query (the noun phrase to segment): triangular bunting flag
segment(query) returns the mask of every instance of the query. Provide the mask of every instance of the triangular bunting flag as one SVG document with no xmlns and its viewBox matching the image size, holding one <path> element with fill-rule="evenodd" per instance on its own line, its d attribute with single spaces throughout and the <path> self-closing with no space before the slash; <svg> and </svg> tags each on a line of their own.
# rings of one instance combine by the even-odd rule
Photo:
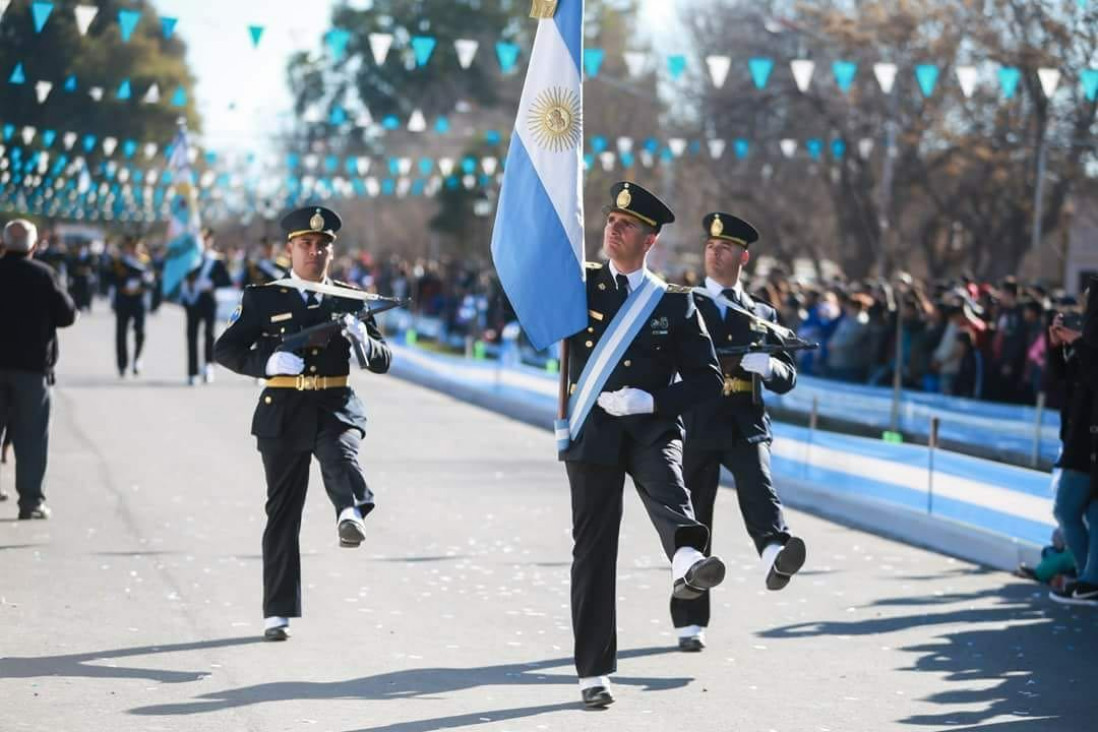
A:
<svg viewBox="0 0 1098 732">
<path fill-rule="evenodd" d="M 141 17 L 141 12 L 132 10 L 119 10 L 118 17 L 122 42 L 128 43 Z"/>
<path fill-rule="evenodd" d="M 42 140 L 44 147 L 50 147 L 55 140 L 57 135 L 56 131 L 52 130 L 44 130 L 42 134 Z"/>
<path fill-rule="evenodd" d="M 492 156 L 488 156 L 481 159 L 481 167 L 484 173 L 489 176 L 494 175 L 498 168 L 498 158 Z"/>
<path fill-rule="evenodd" d="M 446 134 L 450 129 L 450 124 L 448 118 L 444 116 L 439 116 L 437 119 L 434 127 L 436 132 L 440 134 Z"/>
<path fill-rule="evenodd" d="M 606 138 L 602 136 L 596 136 L 591 139 L 590 147 L 595 154 L 599 154 L 606 150 L 608 144 Z"/>
<path fill-rule="evenodd" d="M 520 49 L 518 45 L 510 42 L 498 41 L 495 47 L 497 58 L 503 73 L 507 74 L 512 72 L 516 66 Z"/>
<path fill-rule="evenodd" d="M 265 26 L 253 25 L 249 25 L 248 29 L 252 42 L 254 48 L 258 48 L 260 42 L 265 30 Z"/>
<path fill-rule="evenodd" d="M 873 67 L 874 73 L 883 94 L 891 94 L 897 73 L 897 66 L 893 63 L 876 63 Z"/>
<path fill-rule="evenodd" d="M 158 150 L 158 146 L 154 143 L 149 142 L 144 145 L 143 150 L 146 159 L 151 159 L 156 155 Z"/>
<path fill-rule="evenodd" d="M 26 78 L 23 65 L 21 62 L 16 64 L 9 79 L 9 84 L 26 84 Z"/>
<path fill-rule="evenodd" d="M 1021 77 L 1019 69 L 1012 67 L 1001 67 L 998 73 L 1000 84 L 1004 98 L 1011 99 L 1015 92 Z"/>
<path fill-rule="evenodd" d="M 130 79 L 124 79 L 120 85 L 116 95 L 117 100 L 126 100 L 130 99 L 132 95 L 131 84 Z"/>
<path fill-rule="evenodd" d="M 924 97 L 928 98 L 933 95 L 936 86 L 936 82 L 939 74 L 939 70 L 937 66 L 932 64 L 921 64 L 916 66 L 915 72 L 918 83 Z"/>
<path fill-rule="evenodd" d="M 760 90 L 765 89 L 774 65 L 773 60 L 769 58 L 751 58 L 748 63 L 751 76 L 756 88 Z"/>
<path fill-rule="evenodd" d="M 372 33 L 367 37 L 376 66 L 384 65 L 393 41 L 393 34 L 383 33 Z"/>
<path fill-rule="evenodd" d="M 798 59 L 790 62 L 790 68 L 799 91 L 803 93 L 808 91 L 814 71 L 815 65 L 815 61 L 804 59 Z"/>
<path fill-rule="evenodd" d="M 347 115 L 345 109 L 339 105 L 332 106 L 329 116 L 329 125 L 338 126 L 345 124 L 347 120 Z"/>
<path fill-rule="evenodd" d="M 74 9 L 74 13 L 78 30 L 81 36 L 86 36 L 91 24 L 97 15 L 99 11 L 98 7 L 91 5 L 77 5 Z"/>
<path fill-rule="evenodd" d="M 444 177 L 448 177 L 453 173 L 454 167 L 454 159 L 447 157 L 443 157 L 438 160 L 439 171 Z"/>
<path fill-rule="evenodd" d="M 622 136 L 618 138 L 616 143 L 619 154 L 633 151 L 634 141 L 631 137 Z"/>
<path fill-rule="evenodd" d="M 970 98 L 974 92 L 977 80 L 978 73 L 976 68 L 971 66 L 963 66 L 957 68 L 956 72 L 959 84 L 965 98 Z"/>
<path fill-rule="evenodd" d="M 411 45 L 415 61 L 417 67 L 422 67 L 427 64 L 437 43 L 436 37 L 428 36 L 413 36 L 411 39 Z"/>
<path fill-rule="evenodd" d="M 155 104 L 160 102 L 160 94 L 157 82 L 153 83 L 149 88 L 143 98 L 143 103 L 148 104 Z"/>
<path fill-rule="evenodd" d="M 69 92 L 75 92 L 77 89 L 77 77 L 74 75 L 70 75 L 66 80 L 63 87 L 64 91 Z"/>
<path fill-rule="evenodd" d="M 831 142 L 831 152 L 834 158 L 840 159 L 844 157 L 846 149 L 846 143 L 841 139 L 836 139 Z"/>
<path fill-rule="evenodd" d="M 817 138 L 811 138 L 806 140 L 805 145 L 806 150 L 811 158 L 814 160 L 819 160 L 822 154 L 823 148 L 823 141 Z"/>
<path fill-rule="evenodd" d="M 89 95 L 94 101 L 98 102 L 102 99 L 104 92 L 103 88 L 97 86 L 89 88 Z"/>
<path fill-rule="evenodd" d="M 355 119 L 355 125 L 362 128 L 370 128 L 373 124 L 373 119 L 369 109 L 364 107 L 358 114 Z"/>
<path fill-rule="evenodd" d="M 459 39 L 454 41 L 454 47 L 458 58 L 459 64 L 462 69 L 468 69 L 471 65 L 479 48 L 479 42 L 472 39 Z"/>
<path fill-rule="evenodd" d="M 90 134 L 86 134 L 83 139 L 83 146 L 86 153 L 91 153 L 94 149 L 98 138 L 94 135 Z"/>
<path fill-rule="evenodd" d="M 668 71 L 672 80 L 676 81 L 680 79 L 687 67 L 687 60 L 685 55 L 679 54 L 672 54 L 667 56 Z"/>
<path fill-rule="evenodd" d="M 1058 69 L 1052 68 L 1038 68 L 1038 75 L 1041 86 L 1046 98 L 1051 98 L 1055 93 L 1058 87 L 1061 77 L 1061 73 Z"/>
<path fill-rule="evenodd" d="M 108 137 L 103 139 L 102 145 L 104 152 L 108 157 L 112 155 L 116 148 L 118 142 L 116 138 L 112 137 Z"/>
<path fill-rule="evenodd" d="M 861 158 L 868 159 L 872 153 L 874 146 L 874 141 L 869 138 L 862 138 L 858 144 L 859 154 Z"/>
<path fill-rule="evenodd" d="M 737 158 L 742 160 L 748 156 L 750 148 L 750 144 L 748 140 L 739 138 L 734 141 L 734 151 Z"/>
<path fill-rule="evenodd" d="M 780 141 L 780 147 L 783 154 L 786 158 L 790 158 L 795 155 L 797 148 L 797 141 L 790 138 L 785 138 Z"/>
<path fill-rule="evenodd" d="M 138 145 L 135 140 L 130 139 L 125 141 L 123 145 L 123 154 L 127 159 L 131 159 L 137 153 Z"/>
<path fill-rule="evenodd" d="M 708 142 L 708 146 L 711 159 L 716 160 L 721 158 L 726 147 L 726 142 L 722 139 L 710 139 Z"/>
<path fill-rule="evenodd" d="M 731 64 L 731 57 L 726 55 L 711 55 L 706 57 L 706 61 L 710 74 L 711 80 L 715 88 L 722 88 L 727 78 Z"/>
<path fill-rule="evenodd" d="M 37 81 L 35 87 L 38 103 L 44 103 L 52 90 L 52 83 L 47 81 Z"/>
<path fill-rule="evenodd" d="M 75 143 L 77 139 L 76 133 L 72 132 L 66 132 L 63 137 L 63 144 L 66 150 L 71 150 Z"/>
<path fill-rule="evenodd" d="M 849 92 L 856 74 L 858 65 L 854 62 L 840 60 L 833 62 L 832 68 L 836 83 L 840 90 L 845 94 Z"/>
<path fill-rule="evenodd" d="M 421 110 L 416 108 L 410 116 L 407 128 L 410 132 L 422 132 L 426 130 L 427 126 L 424 116 Z"/>
<path fill-rule="evenodd" d="M 38 130 L 33 126 L 24 126 L 21 132 L 23 142 L 25 146 L 29 146 L 32 142 Z"/>
<path fill-rule="evenodd" d="M 41 33 L 52 12 L 54 6 L 52 2 L 46 2 L 38 1 L 32 3 L 31 7 L 34 26 L 36 33 Z"/>
<path fill-rule="evenodd" d="M 342 60 L 345 54 L 347 45 L 351 37 L 351 33 L 345 29 L 337 28 L 332 28 L 325 36 L 326 43 L 333 60 L 338 61 Z"/>
<path fill-rule="evenodd" d="M 187 94 L 183 86 L 178 86 L 171 99 L 171 105 L 177 107 L 184 107 L 187 103 Z"/>
<path fill-rule="evenodd" d="M 1098 99 L 1098 69 L 1094 68 L 1089 68 L 1083 70 L 1080 74 L 1080 79 L 1083 86 L 1085 95 L 1087 100 L 1092 102 Z"/>
<path fill-rule="evenodd" d="M 668 148 L 674 157 L 680 157 L 686 149 L 687 143 L 685 139 L 679 138 L 672 138 L 668 140 Z"/>
<path fill-rule="evenodd" d="M 174 32 L 176 26 L 178 22 L 178 18 L 162 16 L 161 19 L 161 28 L 162 34 L 165 39 L 170 39 Z"/>
<path fill-rule="evenodd" d="M 628 51 L 623 55 L 630 77 L 636 78 L 640 76 L 644 73 L 647 62 L 647 56 L 645 53 L 636 51 Z"/>
<path fill-rule="evenodd" d="M 598 48 L 585 48 L 583 54 L 583 65 L 585 73 L 589 78 L 597 78 L 605 55 L 604 49 Z"/>
</svg>

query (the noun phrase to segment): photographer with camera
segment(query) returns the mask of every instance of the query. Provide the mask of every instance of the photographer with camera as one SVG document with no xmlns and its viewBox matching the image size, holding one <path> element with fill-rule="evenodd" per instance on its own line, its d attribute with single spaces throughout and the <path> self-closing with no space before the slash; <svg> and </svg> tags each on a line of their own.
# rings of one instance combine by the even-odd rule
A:
<svg viewBox="0 0 1098 732">
<path fill-rule="evenodd" d="M 1094 461 L 1093 439 L 1096 356 L 1098 352 L 1093 334 L 1098 325 L 1098 299 L 1094 292 L 1096 279 L 1092 281 L 1084 296 L 1084 316 L 1081 321 L 1077 315 L 1058 313 L 1049 329 L 1048 369 L 1052 382 L 1063 389 L 1061 420 L 1062 451 L 1058 464 L 1061 469 L 1055 481 L 1054 513 L 1077 567 L 1077 581 L 1050 591 L 1050 599 L 1065 604 L 1098 606 L 1098 535 L 1098 501 L 1094 500 L 1091 484 Z M 1084 332 L 1092 336 L 1085 339 Z"/>
</svg>

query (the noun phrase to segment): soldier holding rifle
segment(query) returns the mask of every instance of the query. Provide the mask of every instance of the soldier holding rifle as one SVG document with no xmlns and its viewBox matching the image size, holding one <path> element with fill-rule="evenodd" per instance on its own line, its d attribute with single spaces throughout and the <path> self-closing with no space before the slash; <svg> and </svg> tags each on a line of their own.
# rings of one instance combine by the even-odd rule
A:
<svg viewBox="0 0 1098 732">
<path fill-rule="evenodd" d="M 781 503 L 773 485 L 770 464 L 771 424 L 761 397 L 762 386 L 778 394 L 789 392 L 796 383 L 796 367 L 790 351 L 812 347 L 778 324 L 775 309 L 748 296 L 740 282 L 740 272 L 749 260 L 748 247 L 759 238 L 754 226 L 732 214 L 716 212 L 704 216 L 706 283 L 695 289 L 694 300 L 716 347 L 724 378 L 722 394 L 687 413 L 685 419 L 684 476 L 698 520 L 712 531 L 715 498 L 722 464 L 733 473 L 742 516 L 766 570 L 766 588 L 780 591 L 804 564 L 806 552 L 803 540 L 790 534 L 783 517 Z M 681 651 L 702 651 L 710 613 L 709 592 L 694 598 L 671 598 L 671 612 Z"/>
<path fill-rule="evenodd" d="M 338 214 L 323 207 L 309 207 L 289 213 L 280 223 L 287 233 L 287 253 L 293 265 L 289 277 L 265 285 L 246 288 L 241 302 L 214 348 L 217 361 L 234 372 L 267 380 L 251 424 L 262 457 L 267 483 L 267 524 L 263 539 L 265 637 L 269 640 L 287 639 L 289 618 L 301 616 L 301 579 L 299 533 L 312 456 L 317 457 L 327 494 L 335 509 L 340 546 L 357 547 L 365 538 L 364 517 L 374 509 L 374 498 L 357 458 L 366 427 L 365 408 L 349 384 L 349 359 L 354 352 L 359 366 L 380 374 L 388 371 L 392 356 L 368 308 L 363 312 L 364 303 L 385 299 L 328 278 L 335 238 L 342 224 Z"/>
</svg>

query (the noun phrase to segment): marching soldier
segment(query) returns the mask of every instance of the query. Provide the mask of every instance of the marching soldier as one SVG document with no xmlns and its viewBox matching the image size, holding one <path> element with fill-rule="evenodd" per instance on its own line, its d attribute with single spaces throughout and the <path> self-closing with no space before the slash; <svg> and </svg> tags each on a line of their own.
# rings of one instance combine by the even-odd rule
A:
<svg viewBox="0 0 1098 732">
<path fill-rule="evenodd" d="M 85 241 L 80 244 L 77 252 L 71 254 L 67 268 L 69 275 L 69 289 L 78 310 L 90 312 L 97 283 L 98 258 L 93 250 L 90 242 Z"/>
<path fill-rule="evenodd" d="M 280 256 L 276 252 L 274 242 L 265 237 L 261 242 L 259 256 L 248 257 L 244 272 L 245 285 L 263 285 L 284 278 L 288 273 L 289 263 L 284 256 Z"/>
<path fill-rule="evenodd" d="M 789 353 L 752 353 L 734 357 L 720 356 L 724 383 L 721 393 L 687 413 L 683 474 L 699 521 L 712 531 L 714 506 L 722 464 L 734 475 L 739 505 L 746 527 L 767 571 L 766 587 L 771 590 L 782 590 L 806 560 L 805 542 L 789 533 L 770 471 L 770 421 L 758 391 L 760 384 L 780 395 L 793 389 L 796 379 L 795 362 Z M 697 307 L 717 348 L 764 343 L 780 344 L 784 329 L 777 325 L 777 313 L 771 306 L 751 299 L 739 281 L 741 269 L 749 260 L 748 247 L 759 238 L 753 225 L 730 214 L 717 212 L 705 216 L 705 286 L 694 289 Z M 710 617 L 710 599 L 707 591 L 694 598 L 671 598 L 671 613 L 682 651 L 700 651 L 704 646 L 704 632 Z"/>
<path fill-rule="evenodd" d="M 213 381 L 214 367 L 214 336 L 217 305 L 215 292 L 217 288 L 231 287 L 232 281 L 222 257 L 213 247 L 213 232 L 207 232 L 204 241 L 205 248 L 198 265 L 186 275 L 180 285 L 180 301 L 186 312 L 186 330 L 188 357 L 188 383 L 193 386 L 199 382 L 198 331 L 201 325 L 204 331 L 204 340 L 202 377 L 205 383 Z"/>
<path fill-rule="evenodd" d="M 131 321 L 134 329 L 134 356 L 132 362 L 132 372 L 135 377 L 141 373 L 141 356 L 145 339 L 145 318 L 149 305 L 149 299 L 156 288 L 156 277 L 152 261 L 144 249 L 143 242 L 129 235 L 123 241 L 121 253 L 113 259 L 108 270 L 111 288 L 111 301 L 116 317 L 116 357 L 119 376 L 124 377 L 127 369 L 131 364 L 128 354 L 128 333 Z"/>
<path fill-rule="evenodd" d="M 214 348 L 217 362 L 237 373 L 267 380 L 251 422 L 263 463 L 267 482 L 267 524 L 263 537 L 265 639 L 277 641 L 288 639 L 289 618 L 301 616 L 301 581 L 299 534 L 312 456 L 318 460 L 326 492 L 335 509 L 340 545 L 355 548 L 365 539 L 364 518 L 375 505 L 357 456 L 366 427 L 365 407 L 348 384 L 352 342 L 358 345 L 371 372 L 386 373 L 392 356 L 371 316 L 363 322 L 348 314 L 362 310 L 362 291 L 328 278 L 334 243 L 342 222 L 337 214 L 327 208 L 313 207 L 293 211 L 282 219 L 281 226 L 286 229 L 293 285 L 285 281 L 245 289 L 241 303 Z M 278 350 L 282 337 L 339 318 L 343 336 L 313 342 L 299 353 Z"/>
<path fill-rule="evenodd" d="M 608 675 L 616 670 L 616 563 L 625 476 L 630 474 L 672 566 L 673 595 L 682 598 L 696 597 L 723 580 L 726 569 L 718 557 L 705 558 L 709 531 L 695 519 L 682 476 L 682 412 L 718 396 L 722 379 L 713 348 L 688 289 L 664 283 L 647 270 L 645 261 L 663 226 L 674 221 L 674 213 L 653 194 L 633 183 L 616 183 L 612 188 L 612 204 L 607 208 L 603 244 L 609 263 L 587 265 L 588 328 L 569 338 L 570 418 L 558 434 L 571 490 L 574 540 L 571 592 L 576 664 L 584 705 L 601 708 L 613 702 Z"/>
</svg>

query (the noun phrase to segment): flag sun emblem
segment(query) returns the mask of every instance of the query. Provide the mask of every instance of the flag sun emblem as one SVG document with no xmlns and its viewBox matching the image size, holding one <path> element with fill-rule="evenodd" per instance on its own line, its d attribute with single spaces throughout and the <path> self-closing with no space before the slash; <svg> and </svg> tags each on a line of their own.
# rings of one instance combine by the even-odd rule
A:
<svg viewBox="0 0 1098 732">
<path fill-rule="evenodd" d="M 528 124 L 535 141 L 540 147 L 555 152 L 561 152 L 575 148 L 579 144 L 582 114 L 578 94 L 564 87 L 551 87 L 541 92 L 532 104 L 528 113 Z"/>
</svg>

